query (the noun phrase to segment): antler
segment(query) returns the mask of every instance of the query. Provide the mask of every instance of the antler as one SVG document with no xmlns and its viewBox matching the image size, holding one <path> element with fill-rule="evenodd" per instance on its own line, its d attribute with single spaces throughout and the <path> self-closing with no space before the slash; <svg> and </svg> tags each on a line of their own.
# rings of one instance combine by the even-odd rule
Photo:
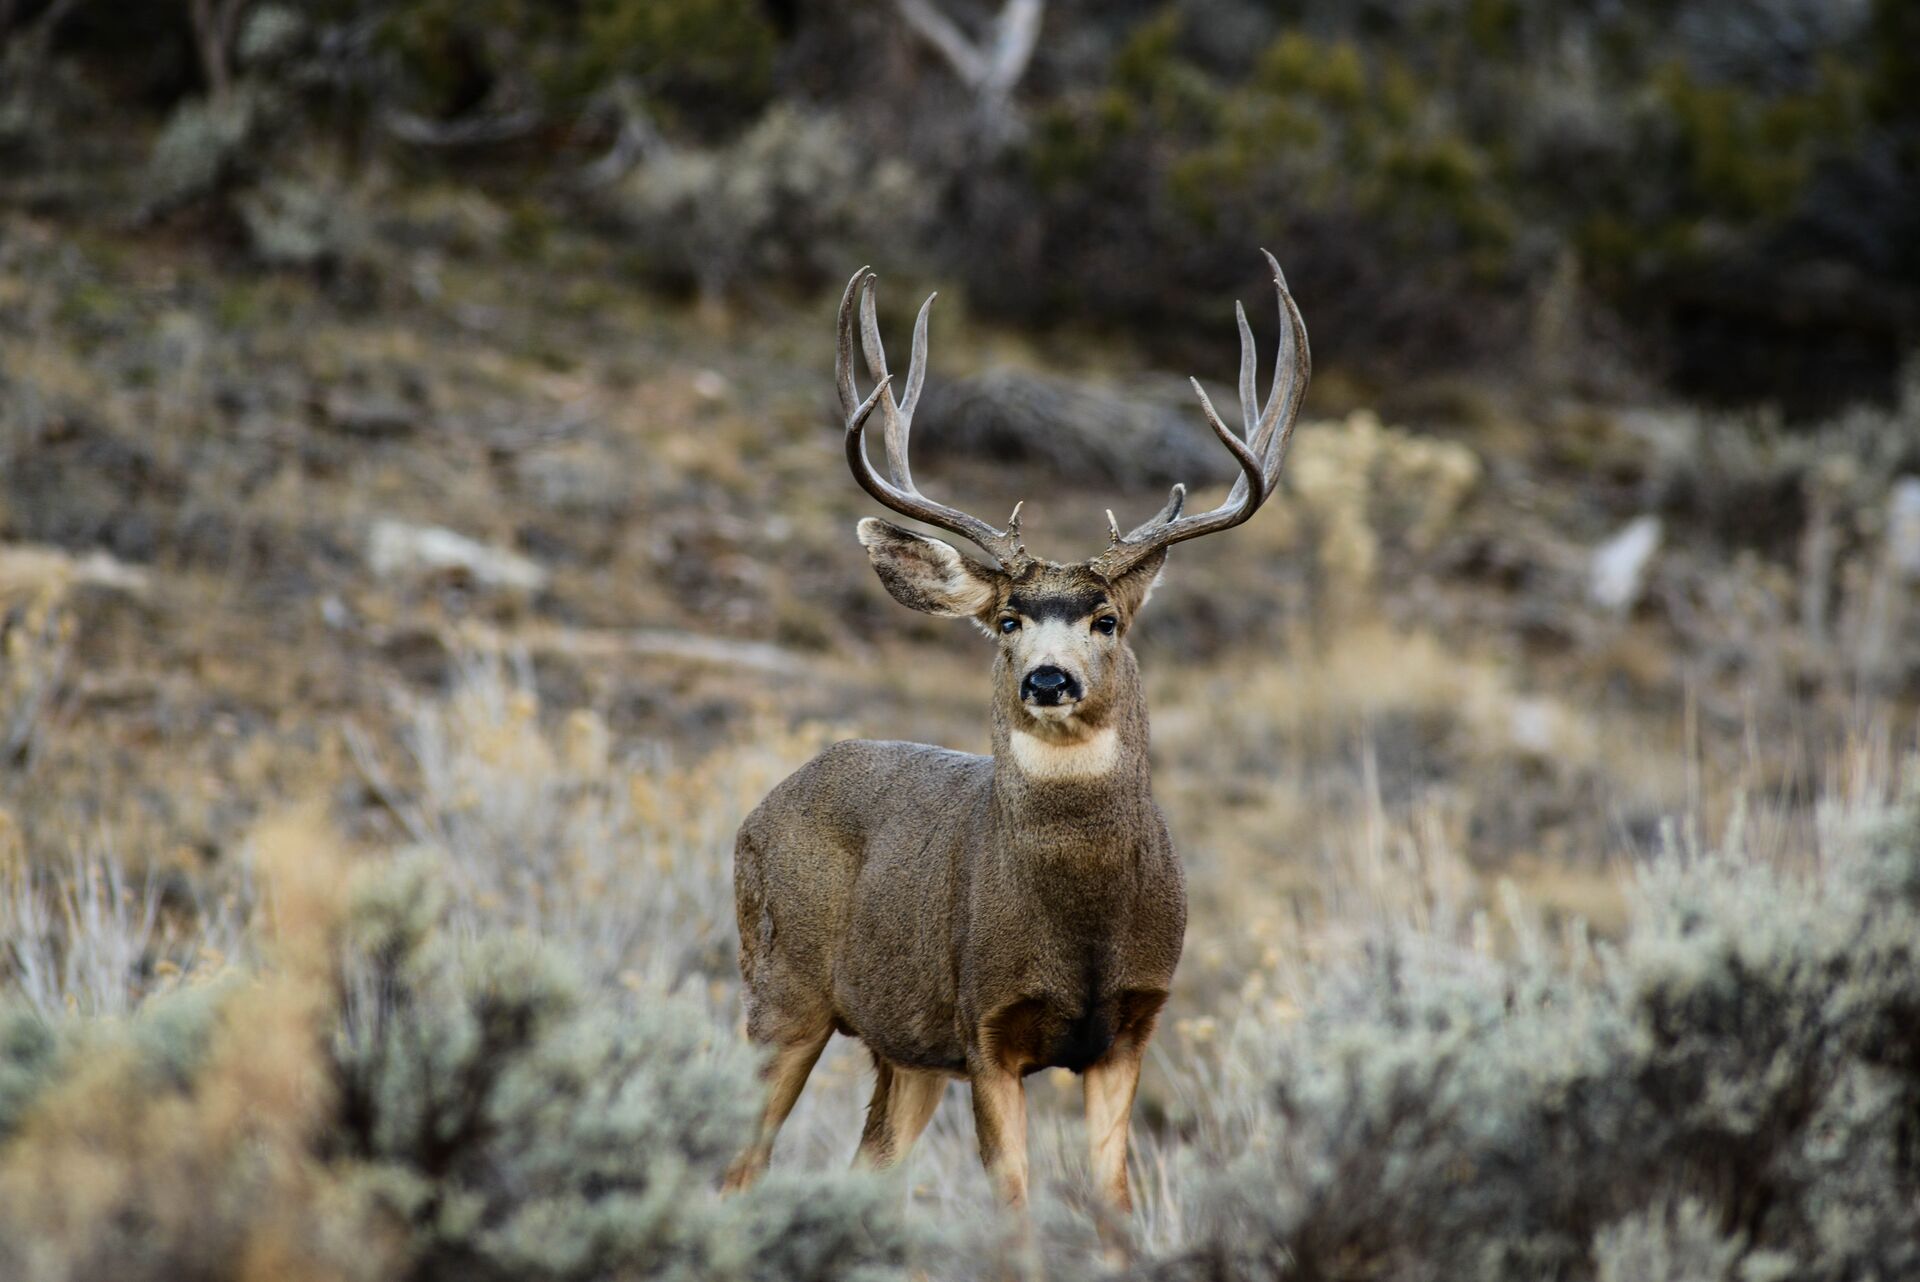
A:
<svg viewBox="0 0 1920 1282">
<path fill-rule="evenodd" d="M 1020 504 L 1016 504 L 1006 530 L 997 529 L 979 518 L 928 499 L 914 485 L 907 456 L 912 416 L 918 403 L 926 371 L 928 315 L 936 295 L 930 295 L 921 308 L 914 327 L 911 356 L 903 400 L 895 404 L 874 308 L 875 274 L 865 266 L 851 277 L 839 309 L 836 375 L 839 396 L 846 418 L 846 453 L 855 478 L 877 501 L 897 512 L 971 540 L 993 557 L 1003 571 L 1014 575 L 1033 561 L 1019 537 Z M 867 455 L 864 432 L 868 418 L 877 406 L 881 412 L 883 439 L 889 477 L 876 474 Z M 863 401 L 858 394 L 853 366 L 856 297 L 859 305 L 860 344 L 869 373 L 878 385 Z"/>
<path fill-rule="evenodd" d="M 1274 382 L 1265 405 L 1256 411 L 1257 350 L 1244 310 L 1237 302 L 1235 308 L 1241 342 L 1239 386 L 1245 436 L 1236 436 L 1222 421 L 1197 378 L 1191 381 L 1211 428 L 1239 464 L 1242 471 L 1224 502 L 1208 512 L 1183 515 L 1186 485 L 1175 484 L 1163 509 L 1152 518 L 1122 537 L 1112 512 L 1108 512 L 1110 547 L 1091 563 L 1095 572 L 1110 580 L 1162 547 L 1233 527 L 1247 520 L 1274 491 L 1311 375 L 1311 356 L 1305 326 L 1276 259 L 1263 249 L 1272 272 L 1279 303 L 1281 338 Z"/>
</svg>

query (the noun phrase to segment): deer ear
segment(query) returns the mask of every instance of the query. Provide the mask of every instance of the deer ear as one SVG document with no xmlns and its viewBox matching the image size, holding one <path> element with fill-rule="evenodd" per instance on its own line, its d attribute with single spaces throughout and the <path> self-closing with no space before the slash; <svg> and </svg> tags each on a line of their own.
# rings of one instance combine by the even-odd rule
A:
<svg viewBox="0 0 1920 1282">
<path fill-rule="evenodd" d="M 860 520 L 856 532 L 884 586 L 896 600 L 914 610 L 945 617 L 980 617 L 997 602 L 997 574 L 942 541 L 920 536 L 873 517 Z"/>
<path fill-rule="evenodd" d="M 1131 620 L 1145 605 L 1162 579 L 1168 551 L 1163 547 L 1150 554 L 1110 582 L 1110 590 Z"/>
</svg>

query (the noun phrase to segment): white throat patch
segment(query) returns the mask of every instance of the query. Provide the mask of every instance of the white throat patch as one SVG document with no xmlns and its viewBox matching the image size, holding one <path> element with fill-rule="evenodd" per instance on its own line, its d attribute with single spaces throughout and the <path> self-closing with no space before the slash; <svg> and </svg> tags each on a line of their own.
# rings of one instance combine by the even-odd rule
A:
<svg viewBox="0 0 1920 1282">
<path fill-rule="evenodd" d="M 1119 754 L 1119 741 L 1115 728 L 1105 727 L 1076 742 L 1055 743 L 1016 729 L 1009 736 L 1010 754 L 1018 768 L 1030 778 L 1039 780 L 1092 778 L 1110 773 L 1116 766 Z"/>
</svg>

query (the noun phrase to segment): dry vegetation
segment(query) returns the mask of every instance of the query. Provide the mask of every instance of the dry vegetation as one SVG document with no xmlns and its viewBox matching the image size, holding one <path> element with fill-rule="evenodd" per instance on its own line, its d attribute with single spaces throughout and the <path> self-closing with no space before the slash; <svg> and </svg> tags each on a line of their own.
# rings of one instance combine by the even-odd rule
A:
<svg viewBox="0 0 1920 1282">
<path fill-rule="evenodd" d="M 17 1278 L 483 1278 L 961 1276 L 1045 1262 L 1054 1278 L 1097 1271 L 1070 1081 L 1033 1082 L 1039 1234 L 1025 1244 L 995 1221 L 957 1094 L 897 1185 L 842 1175 L 865 1094 L 860 1057 L 840 1043 L 818 1071 L 761 1193 L 720 1204 L 710 1190 L 752 1104 L 738 1011 L 728 859 L 734 825 L 770 784 L 822 743 L 852 732 L 983 746 L 986 657 L 977 637 L 897 611 L 870 580 L 850 534 L 861 505 L 829 421 L 825 300 L 762 299 L 751 317 L 685 312 L 617 282 L 606 246 L 553 232 L 535 261 L 511 254 L 512 218 L 471 190 L 385 194 L 391 214 L 371 284 L 236 269 L 202 242 L 84 232 L 13 214 L 0 229 L 0 1273 Z M 1320 392 L 1273 510 L 1235 535 L 1181 550 L 1138 635 L 1155 718 L 1156 787 L 1189 865 L 1196 904 L 1180 986 L 1142 1087 L 1135 1272 L 1144 1277 L 1434 1277 L 1469 1259 L 1476 1277 L 1895 1278 L 1915 1267 L 1918 835 L 1897 802 L 1920 674 L 1913 552 L 1902 542 L 1896 482 L 1920 461 L 1920 395 L 1795 436 L 1767 424 L 1444 396 L 1406 427 L 1342 405 L 1337 375 Z M 1062 557 L 1094 550 L 1105 504 L 1145 511 L 1155 495 L 1080 490 L 1051 470 L 950 453 L 939 482 L 971 507 L 1028 499 L 1033 544 Z M 1126 369 L 1127 358 L 1064 334 L 1035 349 L 948 309 L 941 348 L 1016 364 Z M 1646 514 L 1665 535 L 1624 603 L 1593 599 L 1594 550 Z"/>
</svg>

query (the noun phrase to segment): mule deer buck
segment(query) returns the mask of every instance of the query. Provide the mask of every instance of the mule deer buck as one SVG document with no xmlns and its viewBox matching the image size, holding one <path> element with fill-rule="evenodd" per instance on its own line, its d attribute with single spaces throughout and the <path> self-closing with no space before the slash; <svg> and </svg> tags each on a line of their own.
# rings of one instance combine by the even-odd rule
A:
<svg viewBox="0 0 1920 1282">
<path fill-rule="evenodd" d="M 855 1161 L 883 1167 L 901 1160 L 929 1120 L 950 1077 L 969 1083 L 980 1154 L 1004 1203 L 1023 1205 L 1029 1185 L 1023 1075 L 1058 1066 L 1082 1075 L 1093 1175 L 1110 1206 L 1128 1211 L 1128 1123 L 1143 1055 L 1181 956 L 1186 912 L 1183 871 L 1150 790 L 1147 714 L 1128 634 L 1175 544 L 1244 523 L 1274 491 L 1312 369 L 1304 323 L 1271 254 L 1282 339 L 1274 384 L 1263 406 L 1257 400 L 1254 337 L 1240 307 L 1242 435 L 1227 428 L 1195 379 L 1207 421 L 1242 473 L 1219 507 L 1188 514 L 1181 484 L 1152 519 L 1123 535 L 1109 510 L 1109 546 L 1092 560 L 1065 565 L 1034 558 L 1021 541 L 1018 505 L 1004 529 L 923 496 L 909 470 L 909 430 L 926 371 L 928 300 L 918 315 L 903 396 L 895 402 L 874 313 L 874 275 L 864 268 L 851 279 L 839 309 L 837 385 L 846 416 L 846 454 L 858 484 L 892 511 L 969 539 L 993 558 L 990 564 L 878 518 L 859 521 L 857 534 L 886 590 L 910 609 L 974 621 L 996 641 L 990 757 L 908 742 L 847 741 L 828 748 L 775 788 L 738 830 L 734 874 L 748 1035 L 770 1049 L 764 1117 L 756 1139 L 729 1170 L 728 1187 L 750 1184 L 769 1164 L 774 1138 L 835 1031 L 866 1042 L 878 1075 Z M 879 411 L 887 475 L 869 463 L 864 430 Z M 862 400 L 854 378 L 856 310 L 866 366 L 877 387 Z"/>
</svg>

